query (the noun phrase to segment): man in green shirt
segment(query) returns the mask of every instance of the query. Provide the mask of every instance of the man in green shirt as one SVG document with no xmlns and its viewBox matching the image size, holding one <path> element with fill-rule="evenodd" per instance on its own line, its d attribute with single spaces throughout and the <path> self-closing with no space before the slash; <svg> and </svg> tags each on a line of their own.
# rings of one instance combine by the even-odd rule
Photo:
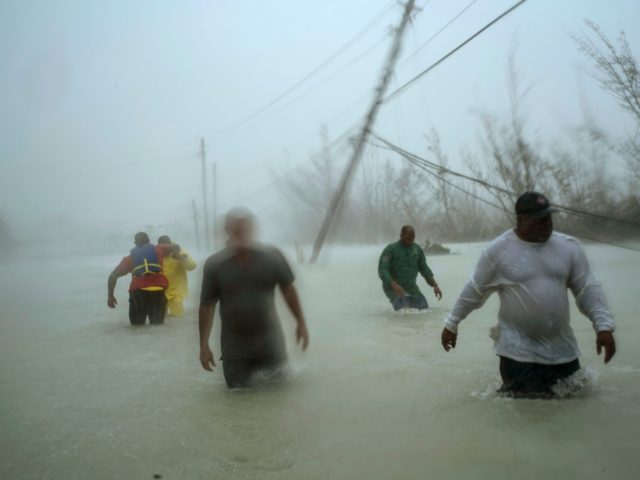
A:
<svg viewBox="0 0 640 480">
<path fill-rule="evenodd" d="M 382 283 L 383 289 L 393 306 L 394 310 L 411 308 L 420 310 L 428 308 L 428 302 L 415 282 L 419 272 L 432 288 L 437 299 L 441 300 L 442 292 L 434 278 L 433 273 L 426 263 L 425 255 L 419 245 L 415 244 L 415 229 L 409 225 L 404 225 L 401 230 L 399 241 L 389 244 L 383 251 L 379 260 L 378 273 Z"/>
</svg>

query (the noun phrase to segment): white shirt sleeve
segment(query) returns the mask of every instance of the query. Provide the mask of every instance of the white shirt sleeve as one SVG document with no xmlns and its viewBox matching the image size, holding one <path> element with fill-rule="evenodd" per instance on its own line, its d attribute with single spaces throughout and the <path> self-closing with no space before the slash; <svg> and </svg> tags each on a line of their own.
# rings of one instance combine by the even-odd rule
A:
<svg viewBox="0 0 640 480">
<path fill-rule="evenodd" d="M 445 328 L 453 333 L 457 333 L 458 324 L 468 316 L 472 311 L 481 307 L 496 289 L 495 279 L 496 275 L 496 268 L 490 257 L 489 251 L 485 250 L 482 254 L 474 272 L 465 285 L 453 308 L 445 320 Z"/>
<path fill-rule="evenodd" d="M 605 294 L 601 284 L 595 277 L 591 270 L 587 259 L 581 246 L 576 243 L 576 248 L 574 252 L 568 285 L 574 295 L 577 307 L 580 311 L 592 321 L 594 329 L 598 331 L 614 331 L 614 322 L 613 317 L 608 307 Z"/>
</svg>

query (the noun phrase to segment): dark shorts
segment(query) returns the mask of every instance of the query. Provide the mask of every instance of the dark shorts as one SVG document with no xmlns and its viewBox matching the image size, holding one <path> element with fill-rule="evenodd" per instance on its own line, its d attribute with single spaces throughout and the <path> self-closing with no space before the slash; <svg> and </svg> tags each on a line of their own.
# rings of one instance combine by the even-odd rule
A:
<svg viewBox="0 0 640 480">
<path fill-rule="evenodd" d="M 236 358 L 222 359 L 223 371 L 226 383 L 230 389 L 237 388 L 244 388 L 250 386 L 253 376 L 258 372 L 264 373 L 268 376 L 280 376 L 283 372 L 283 368 L 286 364 L 286 359 L 279 355 L 269 357 L 250 359 Z"/>
<path fill-rule="evenodd" d="M 397 297 L 392 303 L 394 310 L 397 311 L 405 308 L 422 310 L 423 309 L 427 309 L 429 305 L 425 297 L 420 293 L 409 296 Z"/>
<path fill-rule="evenodd" d="M 166 308 L 166 299 L 164 291 L 148 291 L 138 289 L 130 292 L 129 303 L 129 317 L 132 325 L 145 325 L 147 316 L 149 319 L 149 323 L 153 325 L 159 325 L 164 323 Z"/>
<path fill-rule="evenodd" d="M 572 375 L 580 369 L 580 365 L 578 359 L 568 363 L 553 365 L 519 362 L 506 357 L 500 356 L 500 372 L 503 382 L 499 392 L 508 394 L 517 397 L 544 398 L 549 398 L 555 396 L 552 388 L 557 382 Z"/>
</svg>

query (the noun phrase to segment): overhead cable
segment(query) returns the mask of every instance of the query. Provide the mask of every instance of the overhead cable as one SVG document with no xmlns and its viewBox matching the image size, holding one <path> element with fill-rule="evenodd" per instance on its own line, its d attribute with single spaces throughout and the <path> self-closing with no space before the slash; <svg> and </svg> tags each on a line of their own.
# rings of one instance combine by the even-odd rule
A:
<svg viewBox="0 0 640 480">
<path fill-rule="evenodd" d="M 389 94 L 383 99 L 383 102 L 387 102 L 394 98 L 404 91 L 425 75 L 442 63 L 481 34 L 526 2 L 528 0 L 521 0 L 494 19 L 464 41 L 435 62 L 405 83 Z"/>
</svg>

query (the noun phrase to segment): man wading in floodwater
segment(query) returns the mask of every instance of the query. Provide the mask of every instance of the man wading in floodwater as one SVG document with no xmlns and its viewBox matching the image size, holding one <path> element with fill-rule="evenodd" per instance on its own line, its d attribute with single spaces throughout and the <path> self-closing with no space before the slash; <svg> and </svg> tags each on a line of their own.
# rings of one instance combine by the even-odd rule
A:
<svg viewBox="0 0 640 480">
<path fill-rule="evenodd" d="M 177 244 L 152 245 L 146 232 L 138 232 L 134 238 L 135 247 L 130 251 L 130 255 L 124 257 L 108 278 L 108 308 L 115 308 L 117 304 L 114 292 L 118 278 L 131 273 L 132 279 L 129 289 L 129 316 L 131 325 L 139 326 L 145 325 L 147 316 L 151 325 L 160 325 L 164 323 L 166 308 L 165 290 L 168 286 L 168 281 L 163 272 L 163 261 L 165 256 L 179 252 L 180 248 Z"/>
<path fill-rule="evenodd" d="M 296 335 L 297 342 L 302 344 L 302 349 L 306 350 L 309 340 L 308 332 L 296 290 L 293 284 L 294 278 L 290 268 L 280 251 L 272 247 L 260 246 L 253 243 L 254 219 L 251 213 L 244 209 L 235 209 L 226 214 L 225 229 L 229 239 L 227 247 L 208 258 L 204 267 L 199 316 L 200 350 L 200 361 L 204 369 L 210 371 L 215 364 L 214 356 L 209 346 L 209 339 L 213 322 L 215 303 L 220 302 L 222 360 L 224 377 L 229 388 L 245 387 L 249 385 L 252 375 L 258 371 L 279 372 L 287 361 L 285 341 L 274 303 L 274 291 L 277 284 L 297 322 Z"/>
<path fill-rule="evenodd" d="M 491 242 L 483 253 L 475 270 L 446 320 L 441 340 L 446 351 L 456 347 L 458 325 L 471 311 L 480 307 L 495 290 L 499 293 L 500 305 L 497 330 L 494 336 L 496 352 L 500 358 L 500 372 L 503 382 L 500 391 L 516 397 L 553 397 L 553 387 L 558 381 L 575 373 L 580 367 L 577 343 L 569 323 L 569 306 L 567 288 L 571 289 L 580 311 L 590 319 L 596 332 L 596 347 L 599 355 L 604 348 L 604 362 L 609 363 L 616 350 L 613 334 L 614 325 L 601 284 L 594 277 L 581 246 L 574 238 L 553 232 L 552 209 L 546 197 L 536 192 L 526 192 L 516 201 L 517 228 L 506 232 Z"/>
<path fill-rule="evenodd" d="M 399 241 L 389 244 L 383 251 L 379 260 L 378 273 L 381 280 L 384 292 L 392 304 L 394 310 L 409 309 L 428 309 L 428 302 L 415 282 L 419 272 L 432 288 L 437 299 L 441 300 L 442 294 L 431 270 L 427 265 L 425 255 L 419 245 L 415 244 L 415 229 L 409 225 L 404 225 L 401 230 Z"/>
</svg>

